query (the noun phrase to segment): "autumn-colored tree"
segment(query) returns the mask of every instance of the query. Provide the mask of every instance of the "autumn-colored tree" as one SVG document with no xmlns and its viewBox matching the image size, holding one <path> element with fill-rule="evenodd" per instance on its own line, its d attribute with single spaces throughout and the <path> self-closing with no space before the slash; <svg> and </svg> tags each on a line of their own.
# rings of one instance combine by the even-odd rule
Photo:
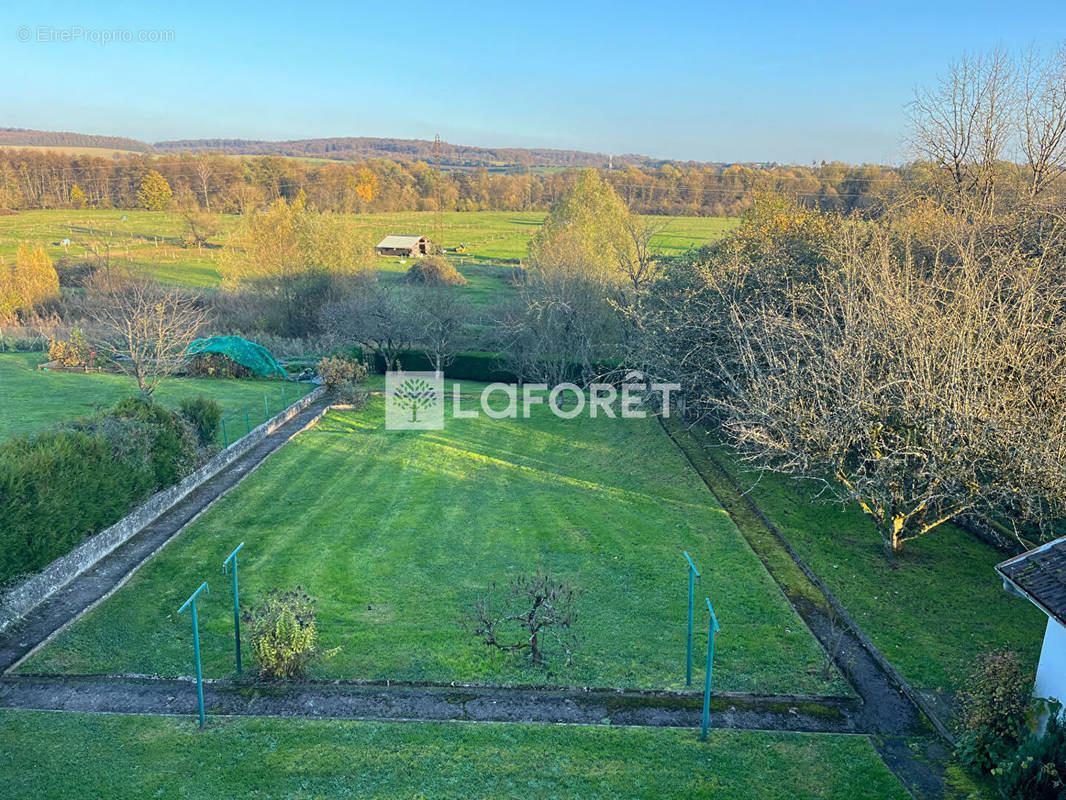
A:
<svg viewBox="0 0 1066 800">
<path fill-rule="evenodd" d="M 373 255 L 369 240 L 347 220 L 336 215 L 319 213 L 307 208 L 304 198 L 298 196 L 291 204 L 282 199 L 275 200 L 265 211 L 246 214 L 220 257 L 220 268 L 226 288 L 252 291 L 275 305 L 279 316 L 278 325 L 292 335 L 305 335 L 318 329 L 319 309 L 350 281 L 370 271 Z"/>
<path fill-rule="evenodd" d="M 169 204 L 173 194 L 170 184 L 162 174 L 155 170 L 150 170 L 144 175 L 137 193 L 137 198 L 140 205 L 148 210 L 157 211 L 164 210 Z"/>
<path fill-rule="evenodd" d="M 554 205 L 544 223 L 531 240 L 529 251 L 531 269 L 544 274 L 559 274 L 582 277 L 604 285 L 616 284 L 625 277 L 623 263 L 636 259 L 619 257 L 632 251 L 633 242 L 629 232 L 633 225 L 630 213 L 614 189 L 593 169 L 584 170 L 574 187 Z"/>
<path fill-rule="evenodd" d="M 84 208 L 86 204 L 87 198 L 83 190 L 79 187 L 77 183 L 74 183 L 70 190 L 70 203 L 76 208 Z"/>
<path fill-rule="evenodd" d="M 11 265 L 0 264 L 0 320 L 10 319 L 16 315 L 26 315 L 41 303 L 59 295 L 59 280 L 51 259 L 42 245 L 24 244 L 18 246 L 15 263 Z"/>
</svg>

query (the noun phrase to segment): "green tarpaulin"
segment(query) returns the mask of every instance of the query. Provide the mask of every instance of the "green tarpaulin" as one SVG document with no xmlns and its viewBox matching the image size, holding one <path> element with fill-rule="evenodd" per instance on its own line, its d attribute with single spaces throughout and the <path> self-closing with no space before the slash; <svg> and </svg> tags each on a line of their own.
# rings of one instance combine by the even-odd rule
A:
<svg viewBox="0 0 1066 800">
<path fill-rule="evenodd" d="M 257 375 L 287 377 L 286 372 L 265 347 L 237 336 L 216 336 L 204 339 L 197 339 L 187 347 L 186 355 L 190 357 L 206 353 L 216 353 L 224 355 L 248 368 Z"/>
</svg>

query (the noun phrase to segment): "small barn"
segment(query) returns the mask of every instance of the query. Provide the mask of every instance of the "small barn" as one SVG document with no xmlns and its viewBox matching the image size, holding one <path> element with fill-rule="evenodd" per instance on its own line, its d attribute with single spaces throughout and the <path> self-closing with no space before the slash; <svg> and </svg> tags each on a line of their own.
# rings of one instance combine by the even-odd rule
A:
<svg viewBox="0 0 1066 800">
<path fill-rule="evenodd" d="M 431 254 L 433 245 L 427 237 L 422 235 L 388 235 L 376 245 L 376 250 L 379 255 L 417 258 Z"/>
<path fill-rule="evenodd" d="M 1048 619 L 1035 681 L 1034 697 L 1053 698 L 1066 702 L 1066 537 L 1062 537 L 999 564 L 995 569 L 1003 579 L 1005 590 L 1028 600 L 1047 615 Z"/>
</svg>

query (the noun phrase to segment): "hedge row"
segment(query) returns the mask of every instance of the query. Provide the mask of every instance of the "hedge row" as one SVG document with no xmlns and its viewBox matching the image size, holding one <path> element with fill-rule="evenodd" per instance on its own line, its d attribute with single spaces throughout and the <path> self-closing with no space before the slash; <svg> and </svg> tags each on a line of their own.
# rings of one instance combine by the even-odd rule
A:
<svg viewBox="0 0 1066 800">
<path fill-rule="evenodd" d="M 496 353 L 473 351 L 458 353 L 452 363 L 444 368 L 444 374 L 448 379 L 487 382 L 520 383 L 520 377 L 504 365 L 504 357 Z M 431 372 L 435 369 L 431 361 L 423 352 L 408 350 L 399 353 L 398 361 L 405 371 L 422 371 Z M 380 374 L 386 371 L 385 358 L 377 352 L 373 359 L 373 370 Z M 363 360 L 363 350 L 357 347 L 346 352 L 348 356 L 357 360 Z M 576 381 L 580 381 L 580 369 L 576 364 L 570 379 Z M 603 365 L 603 370 L 607 369 L 609 365 Z"/>
<path fill-rule="evenodd" d="M 117 522 L 145 497 L 180 480 L 198 466 L 197 433 L 187 419 L 165 407 L 139 399 L 129 399 L 101 415 L 28 436 L 15 437 L 0 446 L 0 584 L 37 571 L 83 542 L 86 538 Z"/>
</svg>

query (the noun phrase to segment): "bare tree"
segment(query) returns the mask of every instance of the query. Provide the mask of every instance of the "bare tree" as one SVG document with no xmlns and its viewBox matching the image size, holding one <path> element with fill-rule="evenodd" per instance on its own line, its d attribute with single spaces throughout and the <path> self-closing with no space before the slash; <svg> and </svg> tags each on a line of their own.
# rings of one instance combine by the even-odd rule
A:
<svg viewBox="0 0 1066 800">
<path fill-rule="evenodd" d="M 1003 51 L 997 50 L 986 56 L 964 56 L 951 64 L 947 75 L 939 77 L 935 85 L 918 89 L 910 106 L 911 142 L 917 152 L 940 166 L 949 175 L 956 201 L 964 201 L 976 196 L 978 210 L 988 214 L 994 210 L 996 168 L 1012 134 L 1013 116 L 1017 100 L 1017 81 L 1012 59 Z"/>
<path fill-rule="evenodd" d="M 1022 111 L 1020 123 L 1020 140 L 1030 174 L 1030 198 L 1034 199 L 1042 193 L 1066 171 L 1066 42 L 1046 60 L 1034 51 L 1030 51 L 1022 66 Z"/>
<path fill-rule="evenodd" d="M 415 339 L 418 326 L 413 292 L 409 288 L 376 281 L 364 281 L 346 300 L 324 307 L 321 317 L 322 324 L 331 340 L 338 344 L 357 344 L 368 354 L 375 353 L 381 356 L 388 371 L 396 370 L 401 352 L 409 348 Z"/>
<path fill-rule="evenodd" d="M 556 384 L 569 381 L 588 382 L 597 374 L 599 364 L 612 353 L 617 339 L 617 316 L 606 296 L 606 286 L 579 273 L 559 273 L 533 274 L 520 288 L 517 300 L 503 309 L 496 326 L 496 335 L 512 369 L 525 380 Z"/>
<path fill-rule="evenodd" d="M 499 587 L 494 583 L 482 598 L 477 600 L 472 618 L 465 622 L 467 630 L 480 638 L 484 644 L 508 652 L 529 650 L 533 664 L 543 664 L 547 639 L 562 649 L 569 661 L 578 643 L 572 629 L 577 617 L 575 603 L 578 592 L 571 584 L 556 579 L 549 573 L 539 570 L 535 574 L 515 576 L 501 594 Z"/>
<path fill-rule="evenodd" d="M 200 186 L 203 199 L 204 210 L 210 213 L 210 181 L 214 173 L 211 160 L 209 156 L 203 155 L 196 161 L 195 170 Z"/>
<path fill-rule="evenodd" d="M 656 276 L 660 263 L 660 256 L 652 246 L 652 239 L 667 228 L 670 222 L 667 218 L 648 219 L 632 213 L 628 218 L 624 218 L 622 223 L 626 238 L 626 243 L 616 248 L 621 269 L 633 292 L 639 294 Z"/>
<path fill-rule="evenodd" d="M 447 287 L 429 287 L 415 291 L 413 317 L 415 328 L 414 337 L 417 345 L 433 364 L 435 371 L 439 373 L 453 362 L 459 347 L 464 326 L 471 321 L 472 311 L 468 302 L 457 292 Z"/>
<path fill-rule="evenodd" d="M 172 374 L 184 363 L 186 351 L 206 320 L 208 312 L 199 297 L 172 287 L 166 287 L 146 277 L 125 273 L 97 274 L 93 279 L 88 298 L 89 316 L 99 324 L 104 333 L 103 345 L 108 349 L 119 367 L 136 379 L 139 389 L 146 394 L 152 394 L 165 377 Z"/>
<path fill-rule="evenodd" d="M 734 304 L 730 330 L 737 359 L 718 363 L 730 389 L 717 403 L 724 429 L 754 465 L 817 479 L 839 500 L 857 502 L 874 521 L 887 546 L 898 553 L 906 543 L 961 515 L 1043 525 L 1066 507 L 1066 315 L 1066 286 L 1043 265 L 994 252 L 978 253 L 960 245 L 951 264 L 937 266 L 931 275 L 901 254 L 907 250 L 879 233 L 867 242 L 864 232 L 853 230 L 841 239 L 838 256 L 839 277 L 830 273 L 812 297 L 787 310 Z"/>
</svg>

